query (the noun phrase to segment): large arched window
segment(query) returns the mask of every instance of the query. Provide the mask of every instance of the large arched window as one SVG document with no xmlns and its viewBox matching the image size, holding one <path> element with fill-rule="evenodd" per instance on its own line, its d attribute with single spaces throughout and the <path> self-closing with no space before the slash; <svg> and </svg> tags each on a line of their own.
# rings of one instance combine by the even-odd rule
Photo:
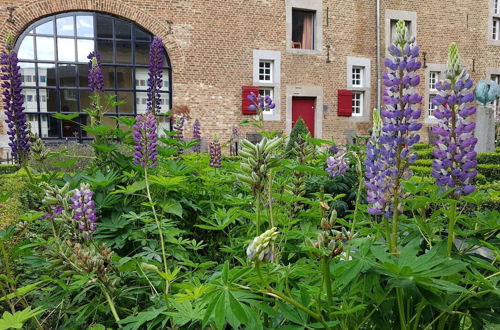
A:
<svg viewBox="0 0 500 330">
<path fill-rule="evenodd" d="M 116 95 L 118 100 L 124 103 L 109 110 L 105 115 L 105 123 L 114 124 L 113 116 L 131 116 L 145 111 L 147 100 L 147 89 L 149 50 L 152 35 L 132 22 L 105 14 L 89 12 L 69 12 L 44 18 L 31 25 L 18 39 L 16 44 L 23 82 L 23 92 L 25 96 L 25 111 L 33 131 L 38 133 L 43 139 L 73 139 L 81 141 L 89 138 L 80 125 L 71 121 L 54 119 L 52 114 L 59 113 L 69 114 L 77 112 L 82 114 L 74 120 L 86 125 L 88 118 L 83 109 L 90 107 L 89 98 L 87 56 L 92 50 L 98 50 L 101 55 L 105 84 L 105 93 Z M 165 51 L 164 83 L 162 90 L 162 110 L 171 109 L 172 92 L 170 62 Z"/>
</svg>

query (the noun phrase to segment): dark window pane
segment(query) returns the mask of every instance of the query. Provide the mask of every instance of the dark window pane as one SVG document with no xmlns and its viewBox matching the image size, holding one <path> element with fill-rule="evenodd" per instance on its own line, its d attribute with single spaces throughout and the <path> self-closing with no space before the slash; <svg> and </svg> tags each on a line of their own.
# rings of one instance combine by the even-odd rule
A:
<svg viewBox="0 0 500 330">
<path fill-rule="evenodd" d="M 78 112 L 78 94 L 77 90 L 73 89 L 63 89 L 65 90 L 60 90 L 60 94 L 61 100 L 60 99 L 61 108 L 61 112 Z"/>
<path fill-rule="evenodd" d="M 139 27 L 136 26 L 135 29 L 135 39 L 138 40 L 144 40 L 149 41 L 150 39 L 150 34 L 144 30 Z"/>
<path fill-rule="evenodd" d="M 39 34 L 48 34 L 53 35 L 54 33 L 54 24 L 53 20 L 51 20 L 47 22 L 36 27 L 36 33 Z"/>
<path fill-rule="evenodd" d="M 38 93 L 39 99 L 39 111 L 42 112 L 58 112 L 57 101 L 57 90 L 55 89 L 39 89 Z"/>
<path fill-rule="evenodd" d="M 117 88 L 126 89 L 132 89 L 134 88 L 132 72 L 132 68 L 128 67 L 117 67 L 116 71 L 116 75 L 117 83 L 118 84 Z"/>
<path fill-rule="evenodd" d="M 113 36 L 112 31 L 112 18 L 107 16 L 97 15 L 97 37 L 108 38 L 112 38 Z"/>
<path fill-rule="evenodd" d="M 108 66 L 103 66 L 102 68 L 104 80 L 104 88 L 115 88 L 115 84 L 114 67 Z"/>
<path fill-rule="evenodd" d="M 80 125 L 76 122 L 67 120 L 62 120 L 62 132 L 63 137 L 73 138 L 77 138 L 79 133 L 78 133 Z"/>
<path fill-rule="evenodd" d="M 88 85 L 88 65 L 86 64 L 79 64 L 78 66 L 79 82 L 79 86 L 82 87 L 87 87 Z"/>
<path fill-rule="evenodd" d="M 121 102 L 123 102 L 123 104 L 119 105 L 118 108 L 118 113 L 134 114 L 134 96 L 133 98 L 134 93 L 132 92 L 120 92 L 116 94 L 118 95 L 117 100 Z"/>
<path fill-rule="evenodd" d="M 42 138 L 51 137 L 58 137 L 58 129 L 59 121 L 51 116 L 52 115 L 41 115 L 39 116 L 41 123 L 41 130 L 40 134 Z"/>
<path fill-rule="evenodd" d="M 72 65 L 62 64 L 64 65 L 59 65 L 59 76 L 60 86 L 65 87 L 76 87 L 76 65 L 70 64 Z"/>
<path fill-rule="evenodd" d="M 131 42 L 121 41 L 117 41 L 116 44 L 116 61 L 117 63 L 121 63 L 132 64 L 132 57 Z"/>
<path fill-rule="evenodd" d="M 105 63 L 112 63 L 114 62 L 113 57 L 113 42 L 109 40 L 98 40 L 97 45 L 98 50 L 101 56 L 101 61 Z"/>
<path fill-rule="evenodd" d="M 64 17 L 56 19 L 57 31 L 57 35 L 60 36 L 74 36 L 74 17 L 72 16 L 67 16 L 69 17 Z"/>
<path fill-rule="evenodd" d="M 94 35 L 94 23 L 93 16 L 76 16 L 77 32 L 77 36 L 82 37 L 93 37 Z"/>
<path fill-rule="evenodd" d="M 39 63 L 38 66 L 39 86 L 42 87 L 55 87 L 56 85 L 55 64 L 41 63 Z"/>
<path fill-rule="evenodd" d="M 136 64 L 141 64 L 145 65 L 149 64 L 149 43 L 136 43 L 135 46 L 135 58 Z"/>
<path fill-rule="evenodd" d="M 117 19 L 115 21 L 115 38 L 124 39 L 131 39 L 131 24 L 132 23 Z"/>
<path fill-rule="evenodd" d="M 81 112 L 85 112 L 85 109 L 89 109 L 91 106 L 91 102 L 92 102 L 90 98 L 92 94 L 93 93 L 89 90 L 81 90 L 79 91 L 80 99 Z"/>
</svg>

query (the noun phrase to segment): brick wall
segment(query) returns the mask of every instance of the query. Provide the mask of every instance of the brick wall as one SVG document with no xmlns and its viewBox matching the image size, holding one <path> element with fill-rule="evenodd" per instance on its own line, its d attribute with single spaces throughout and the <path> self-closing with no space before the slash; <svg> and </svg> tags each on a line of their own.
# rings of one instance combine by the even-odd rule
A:
<svg viewBox="0 0 500 330">
<path fill-rule="evenodd" d="M 254 49 L 281 51 L 281 120 L 266 122 L 268 129 L 285 129 L 287 86 L 319 86 L 323 88 L 323 101 L 329 111 L 323 114 L 323 139 L 329 139 L 333 137 L 341 143 L 345 143 L 345 133 L 353 130 L 364 136 L 371 125 L 369 121 L 355 121 L 350 118 L 337 116 L 337 89 L 346 89 L 346 56 L 371 58 L 371 109 L 376 105 L 376 43 L 375 0 L 344 1 L 340 0 L 322 0 L 323 10 L 323 46 L 319 54 L 296 54 L 286 50 L 286 5 L 289 0 L 174 0 L 0 0 L 0 47 L 3 47 L 7 33 L 12 32 L 17 36 L 30 24 L 42 17 L 65 11 L 80 10 L 100 11 L 129 19 L 164 39 L 173 67 L 173 85 L 174 105 L 188 105 L 191 111 L 191 123 L 198 117 L 202 122 L 202 129 L 206 138 L 216 132 L 224 141 L 229 138 L 231 127 L 246 119 L 241 114 L 241 85 L 252 85 L 252 53 Z M 498 47 L 487 45 L 489 0 L 458 0 L 452 3 L 439 0 L 416 1 L 396 0 L 381 0 L 382 57 L 385 55 L 385 11 L 389 9 L 415 12 L 417 17 L 417 40 L 422 50 L 427 52 L 427 63 L 445 64 L 449 42 L 457 41 L 465 65 L 471 70 L 474 61 L 474 71 L 470 73 L 475 80 L 486 78 L 486 68 L 500 68 L 500 54 Z M 14 23 L 7 22 L 8 14 L 7 7 L 16 7 L 14 14 Z M 326 46 L 330 46 L 330 60 L 328 64 Z M 0 136 L 4 136 L 5 128 L 0 124 Z M 244 133 L 252 130 L 248 127 L 242 127 Z M 421 79 L 424 86 L 427 80 Z M 425 93 L 422 85 L 420 92 Z M 326 12 L 328 7 L 328 25 Z"/>
</svg>

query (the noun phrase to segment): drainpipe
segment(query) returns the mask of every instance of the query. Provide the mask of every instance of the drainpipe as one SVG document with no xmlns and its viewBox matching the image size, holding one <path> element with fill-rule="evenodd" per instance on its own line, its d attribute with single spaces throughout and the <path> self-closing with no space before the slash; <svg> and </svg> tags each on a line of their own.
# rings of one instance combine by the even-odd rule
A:
<svg viewBox="0 0 500 330">
<path fill-rule="evenodd" d="M 376 0 L 376 66 L 377 86 L 376 90 L 377 96 L 377 104 L 376 106 L 379 111 L 381 108 L 381 49 L 380 32 L 381 34 L 380 27 L 380 0 Z"/>
</svg>

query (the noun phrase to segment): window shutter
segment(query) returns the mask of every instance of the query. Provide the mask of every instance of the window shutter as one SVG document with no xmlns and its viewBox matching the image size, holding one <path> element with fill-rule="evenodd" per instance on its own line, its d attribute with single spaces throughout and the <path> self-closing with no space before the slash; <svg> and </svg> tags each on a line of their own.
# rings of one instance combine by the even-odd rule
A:
<svg viewBox="0 0 500 330">
<path fill-rule="evenodd" d="M 253 86 L 243 86 L 242 89 L 242 114 L 247 115 L 254 115 L 257 113 L 256 110 L 248 110 L 249 106 L 253 104 L 248 98 L 248 96 L 253 92 L 257 97 L 259 94 L 259 87 Z"/>
<path fill-rule="evenodd" d="M 352 91 L 348 90 L 338 90 L 338 116 L 345 116 L 349 117 L 352 116 L 352 99 L 353 95 Z"/>
</svg>

